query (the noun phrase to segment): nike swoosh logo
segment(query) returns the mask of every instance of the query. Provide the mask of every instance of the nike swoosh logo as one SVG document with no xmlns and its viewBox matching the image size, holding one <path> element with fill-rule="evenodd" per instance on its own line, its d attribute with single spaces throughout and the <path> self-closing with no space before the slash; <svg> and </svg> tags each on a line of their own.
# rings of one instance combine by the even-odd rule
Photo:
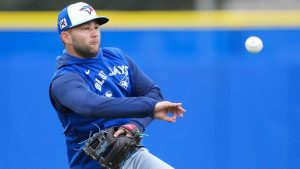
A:
<svg viewBox="0 0 300 169">
<path fill-rule="evenodd" d="M 85 73 L 88 75 L 90 72 L 90 70 L 86 70 Z"/>
</svg>

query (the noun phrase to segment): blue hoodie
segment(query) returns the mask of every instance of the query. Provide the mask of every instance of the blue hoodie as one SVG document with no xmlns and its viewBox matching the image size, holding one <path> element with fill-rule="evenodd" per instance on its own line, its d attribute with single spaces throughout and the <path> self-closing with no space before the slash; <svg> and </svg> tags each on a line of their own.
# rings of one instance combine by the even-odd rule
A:
<svg viewBox="0 0 300 169">
<path fill-rule="evenodd" d="M 71 169 L 92 169 L 101 168 L 97 162 L 88 156 L 80 149 L 83 145 L 81 143 L 88 139 L 91 132 L 94 133 L 98 131 L 97 126 L 103 129 L 113 126 L 119 126 L 129 123 L 135 124 L 140 130 L 144 131 L 147 126 L 153 121 L 153 111 L 156 103 L 163 100 L 160 90 L 154 82 L 146 76 L 136 64 L 122 51 L 116 48 L 101 48 L 96 58 L 86 59 L 82 59 L 65 53 L 57 59 L 58 63 L 57 70 L 54 75 L 51 83 L 49 93 L 51 102 L 56 111 L 64 129 L 64 133 L 66 138 L 67 150 L 69 165 Z"/>
</svg>

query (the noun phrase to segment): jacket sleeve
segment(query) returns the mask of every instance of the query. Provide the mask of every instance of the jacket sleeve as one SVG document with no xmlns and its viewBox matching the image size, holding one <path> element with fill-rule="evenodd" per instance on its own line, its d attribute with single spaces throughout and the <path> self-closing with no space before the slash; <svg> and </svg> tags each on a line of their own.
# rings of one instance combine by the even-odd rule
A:
<svg viewBox="0 0 300 169">
<path fill-rule="evenodd" d="M 153 113 L 154 107 L 157 102 L 155 99 L 146 96 L 117 98 L 101 96 L 91 91 L 88 87 L 83 78 L 79 75 L 74 73 L 69 72 L 64 74 L 53 80 L 51 85 L 50 92 L 54 105 L 59 104 L 83 116 L 88 117 L 113 118 L 137 118 L 148 117 L 146 116 L 152 117 Z M 59 106 L 55 106 L 56 108 Z"/>
<path fill-rule="evenodd" d="M 136 96 L 140 96 L 149 97 L 159 102 L 164 100 L 159 88 L 155 83 L 155 82 L 150 79 L 134 62 L 130 57 L 126 56 L 126 58 L 129 64 L 130 68 L 132 72 L 132 78 L 134 89 L 134 95 Z M 145 131 L 145 128 L 154 120 L 153 117 L 147 117 L 143 118 L 132 118 L 129 123 L 132 123 L 136 125 L 143 131 Z"/>
</svg>

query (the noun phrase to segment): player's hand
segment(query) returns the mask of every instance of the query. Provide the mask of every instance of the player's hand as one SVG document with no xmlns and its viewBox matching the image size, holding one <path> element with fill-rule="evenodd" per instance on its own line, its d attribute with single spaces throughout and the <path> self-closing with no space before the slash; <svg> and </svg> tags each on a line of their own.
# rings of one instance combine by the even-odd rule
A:
<svg viewBox="0 0 300 169">
<path fill-rule="evenodd" d="M 121 135 L 125 135 L 127 137 L 133 138 L 134 134 L 135 136 L 138 131 L 139 133 L 139 130 L 137 126 L 133 124 L 129 123 L 130 124 L 125 124 L 119 127 L 118 130 L 114 133 L 114 137 L 117 137 Z"/>
<path fill-rule="evenodd" d="M 161 101 L 163 102 L 159 102 L 155 105 L 154 112 L 154 118 L 160 119 L 163 120 L 170 122 L 176 122 L 176 118 L 179 116 L 179 117 L 183 117 L 183 115 L 186 110 L 182 107 L 182 103 L 174 103 L 167 101 Z M 171 116 L 167 115 L 170 113 L 173 115 Z"/>
<path fill-rule="evenodd" d="M 132 138 L 133 137 L 130 131 L 123 129 L 125 128 L 119 127 L 121 128 L 117 128 L 119 129 L 114 133 L 114 137 L 117 137 L 121 135 L 125 135 L 127 137 L 131 137 Z"/>
</svg>

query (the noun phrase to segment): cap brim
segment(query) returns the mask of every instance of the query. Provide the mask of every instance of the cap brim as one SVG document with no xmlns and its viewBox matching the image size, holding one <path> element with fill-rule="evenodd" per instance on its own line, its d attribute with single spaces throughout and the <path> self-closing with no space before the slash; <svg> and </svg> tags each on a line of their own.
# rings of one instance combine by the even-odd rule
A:
<svg viewBox="0 0 300 169">
<path fill-rule="evenodd" d="M 95 21 L 98 22 L 99 25 L 102 25 L 108 22 L 110 20 L 106 17 L 102 16 L 95 18 L 85 21 L 81 23 L 79 23 L 68 28 L 74 28 L 75 27 L 91 21 Z"/>
<path fill-rule="evenodd" d="M 108 22 L 110 20 L 106 17 L 103 16 L 99 17 L 93 20 L 95 20 L 100 24 L 98 25 L 102 25 Z"/>
</svg>

